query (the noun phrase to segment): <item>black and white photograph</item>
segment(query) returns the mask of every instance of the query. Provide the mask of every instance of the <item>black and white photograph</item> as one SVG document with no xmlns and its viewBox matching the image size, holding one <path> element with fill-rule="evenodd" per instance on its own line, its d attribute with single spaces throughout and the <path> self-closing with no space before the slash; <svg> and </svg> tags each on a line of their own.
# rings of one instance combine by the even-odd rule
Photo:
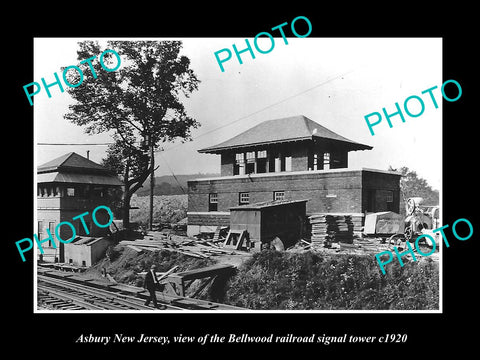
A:
<svg viewBox="0 0 480 360">
<path fill-rule="evenodd" d="M 239 38 L 105 39 L 35 38 L 35 77 L 47 83 L 34 97 L 35 107 L 37 183 L 37 236 L 43 243 L 37 250 L 37 311 L 153 311 L 441 311 L 441 234 L 434 230 L 441 227 L 442 115 L 441 38 L 330 38 L 270 37 L 265 35 L 252 41 Z M 51 74 L 56 72 L 64 78 L 54 85 Z M 274 48 L 267 55 L 257 51 Z M 228 61 L 220 62 L 230 53 L 234 54 Z"/>
<path fill-rule="evenodd" d="M 372 12 L 367 3 L 339 11 L 285 8 L 264 12 L 244 4 L 216 9 L 211 5 L 197 12 L 185 4 L 145 8 L 139 3 L 110 9 L 105 15 L 95 8 L 64 9 L 63 24 L 49 17 L 28 22 L 33 27 L 8 39 L 14 59 L 8 69 L 7 107 L 18 112 L 5 118 L 4 165 L 4 197 L 6 240 L 4 297 L 14 318 L 6 341 L 11 348 L 36 348 L 39 359 L 63 354 L 87 356 L 190 356 L 209 358 L 214 354 L 285 356 L 289 350 L 325 358 L 342 356 L 344 351 L 362 355 L 412 354 L 429 357 L 448 348 L 468 349 L 475 343 L 474 312 L 477 243 L 475 110 L 476 94 L 468 22 L 457 5 L 443 18 L 402 4 L 401 9 Z"/>
</svg>

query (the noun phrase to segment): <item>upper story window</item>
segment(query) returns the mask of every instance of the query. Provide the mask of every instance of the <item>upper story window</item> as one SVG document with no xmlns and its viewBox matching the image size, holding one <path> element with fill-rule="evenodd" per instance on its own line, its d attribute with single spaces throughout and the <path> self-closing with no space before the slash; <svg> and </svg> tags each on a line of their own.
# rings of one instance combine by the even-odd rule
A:
<svg viewBox="0 0 480 360">
<path fill-rule="evenodd" d="M 325 170 L 329 170 L 330 168 L 330 153 L 326 152 L 325 154 L 324 152 L 323 160 L 324 168 Z"/>
<path fill-rule="evenodd" d="M 68 187 L 66 190 L 66 195 L 69 197 L 74 197 L 75 195 L 75 188 L 71 187 Z"/>
<path fill-rule="evenodd" d="M 267 158 L 267 151 L 265 150 L 260 150 L 262 151 L 258 151 L 257 154 L 257 158 Z"/>
<path fill-rule="evenodd" d="M 236 162 L 239 163 L 243 163 L 244 161 L 244 153 L 237 153 L 236 156 Z"/>
<path fill-rule="evenodd" d="M 243 153 L 238 153 L 235 155 L 234 174 L 235 175 L 244 175 L 245 173 L 245 154 Z"/>
<path fill-rule="evenodd" d="M 292 171 L 292 156 L 286 156 L 285 159 L 285 165 L 284 167 L 286 172 Z"/>
<path fill-rule="evenodd" d="M 246 155 L 247 162 L 254 162 L 255 160 L 255 151 L 251 151 L 253 152 L 247 152 Z"/>
<path fill-rule="evenodd" d="M 256 173 L 266 173 L 267 171 L 267 151 L 265 150 L 260 150 L 262 151 L 257 151 L 256 168 Z"/>
<path fill-rule="evenodd" d="M 255 173 L 256 162 L 255 151 L 251 151 L 253 152 L 247 152 L 246 155 L 246 165 L 245 170 L 246 174 L 250 174 Z"/>
</svg>

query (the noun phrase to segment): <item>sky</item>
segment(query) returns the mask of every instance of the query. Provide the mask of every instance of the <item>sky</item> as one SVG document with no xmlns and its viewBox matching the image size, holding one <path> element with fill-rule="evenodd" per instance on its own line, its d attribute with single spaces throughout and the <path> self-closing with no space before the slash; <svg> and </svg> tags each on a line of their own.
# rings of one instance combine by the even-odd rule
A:
<svg viewBox="0 0 480 360">
<path fill-rule="evenodd" d="M 227 48 L 233 52 L 232 43 L 239 49 L 245 48 L 245 38 L 148 38 L 148 40 L 181 40 L 183 45 L 181 53 L 191 59 L 191 66 L 200 81 L 199 89 L 183 100 L 187 113 L 202 125 L 192 131 L 193 141 L 185 143 L 178 142 L 165 144 L 163 151 L 157 152 L 155 158 L 158 169 L 155 176 L 175 174 L 220 173 L 220 159 L 219 155 L 201 154 L 196 150 L 222 142 L 266 120 L 297 115 L 302 115 L 351 140 L 372 146 L 373 150 L 349 152 L 349 168 L 371 168 L 383 170 L 405 166 L 415 171 L 435 189 L 442 190 L 442 104 L 440 88 L 442 84 L 442 38 L 288 38 L 288 45 L 279 36 L 272 51 L 263 55 L 255 50 L 255 60 L 247 52 L 242 54 L 243 65 L 234 56 L 223 64 L 225 71 L 221 71 L 214 55 L 216 51 Z M 83 128 L 68 122 L 63 117 L 73 100 L 66 92 L 61 93 L 58 87 L 51 87 L 52 98 L 48 98 L 44 89 L 34 98 L 35 143 L 85 143 L 92 144 L 112 142 L 111 134 L 86 135 Z M 110 39 L 88 38 L 35 38 L 34 43 L 34 81 L 38 82 L 43 77 L 47 83 L 54 81 L 54 72 L 61 78 L 61 67 L 78 64 L 76 50 L 78 41 L 87 40 L 105 41 Z M 37 145 L 34 159 L 37 166 L 73 150 L 83 156 L 90 150 L 90 159 L 99 163 L 105 156 L 107 147 L 94 145 Z M 392 117 L 392 129 L 384 119 L 374 128 L 375 136 L 370 135 L 364 116 L 374 112 L 382 113 L 382 108 L 392 115 L 397 101 L 405 117 L 404 123 L 398 115 Z M 415 94 L 424 100 L 424 113 L 417 117 L 409 117 L 403 108 L 404 100 Z M 433 93 L 439 108 L 434 107 L 429 95 L 421 92 L 434 86 L 439 86 Z M 411 113 L 421 112 L 416 99 L 407 102 Z M 261 49 L 269 49 L 270 41 L 266 38 L 257 43 Z M 115 40 L 136 40 L 141 38 L 115 38 Z"/>
</svg>

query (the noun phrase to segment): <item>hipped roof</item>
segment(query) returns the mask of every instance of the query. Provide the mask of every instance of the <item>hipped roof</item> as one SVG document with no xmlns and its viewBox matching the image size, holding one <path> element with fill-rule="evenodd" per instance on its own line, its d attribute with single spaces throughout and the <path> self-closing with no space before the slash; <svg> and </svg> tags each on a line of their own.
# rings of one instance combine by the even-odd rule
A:
<svg viewBox="0 0 480 360">
<path fill-rule="evenodd" d="M 220 153 L 231 149 L 265 145 L 269 144 L 308 140 L 326 140 L 330 142 L 335 142 L 347 147 L 348 151 L 359 150 L 371 150 L 371 146 L 355 142 L 340 135 L 330 130 L 308 118 L 302 115 L 289 117 L 265 121 L 232 138 L 217 145 L 198 150 L 201 153 Z"/>
<path fill-rule="evenodd" d="M 67 172 L 79 170 L 83 172 L 99 172 L 110 173 L 108 169 L 74 152 L 70 152 L 41 165 L 37 167 L 37 173 L 43 173 L 63 170 Z"/>
<path fill-rule="evenodd" d="M 110 171 L 106 168 L 74 152 L 70 152 L 37 167 L 37 183 L 49 182 L 78 183 L 104 185 L 122 185 L 122 182 Z"/>
<path fill-rule="evenodd" d="M 119 186 L 123 185 L 121 181 L 116 177 L 112 175 L 92 174 L 71 173 L 49 172 L 47 173 L 41 173 L 37 175 L 37 183 L 50 183 L 54 182 L 57 183 L 80 184 L 100 185 L 111 186 Z"/>
</svg>

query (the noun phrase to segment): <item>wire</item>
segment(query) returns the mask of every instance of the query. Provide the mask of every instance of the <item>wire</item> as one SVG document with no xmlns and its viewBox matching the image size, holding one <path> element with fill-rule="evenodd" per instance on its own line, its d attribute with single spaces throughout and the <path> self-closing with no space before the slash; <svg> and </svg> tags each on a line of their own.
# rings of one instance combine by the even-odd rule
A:
<svg viewBox="0 0 480 360">
<path fill-rule="evenodd" d="M 344 76 L 354 71 L 355 70 L 349 70 L 349 71 L 333 77 L 325 81 L 303 91 L 278 101 L 246 115 L 232 121 L 216 128 L 201 134 L 197 135 L 194 139 L 195 140 L 201 137 L 223 128 L 245 119 L 251 116 L 259 113 L 265 110 L 273 107 L 289 100 L 296 97 L 306 93 L 326 84 L 334 80 Z M 163 150 L 165 152 L 169 151 L 183 144 L 177 144 Z"/>
<path fill-rule="evenodd" d="M 231 125 L 263 111 L 273 107 L 289 100 L 313 90 L 330 82 L 338 78 L 342 77 L 347 74 L 351 73 L 354 70 L 350 70 L 350 71 L 333 77 L 327 80 L 305 90 L 293 95 L 278 101 L 232 121 L 216 128 L 201 134 L 197 135 L 194 140 Z M 99 143 L 47 143 L 44 142 L 36 144 L 38 145 L 75 146 L 107 146 L 114 143 L 113 142 Z M 164 162 L 180 188 L 184 194 L 188 194 L 187 193 L 164 157 L 162 156 Z M 166 149 L 162 148 L 154 152 L 156 153 L 166 152 L 176 148 L 179 146 L 184 145 L 181 143 Z"/>
<path fill-rule="evenodd" d="M 273 107 L 289 100 L 313 90 L 330 82 L 354 71 L 355 70 L 351 70 L 344 73 L 340 74 L 300 92 L 257 110 L 223 125 L 201 134 L 197 135 L 193 140 L 195 140 L 201 137 L 231 125 L 235 123 L 257 114 L 263 111 Z M 99 143 L 49 143 L 44 142 L 40 143 L 37 143 L 37 145 L 49 145 L 72 146 L 81 146 L 85 145 L 100 146 L 104 146 L 108 145 L 113 144 L 113 142 Z M 154 153 L 167 152 L 176 148 L 184 144 L 180 143 L 172 146 L 166 149 L 160 149 L 155 151 Z"/>
<path fill-rule="evenodd" d="M 43 142 L 41 143 L 37 143 L 37 145 L 51 145 L 70 146 L 82 146 L 86 145 L 99 146 L 107 146 L 111 144 L 113 144 L 113 142 L 103 143 L 47 143 Z"/>
<path fill-rule="evenodd" d="M 161 156 L 162 158 L 169 171 L 170 171 L 183 193 L 183 194 L 187 194 L 187 193 L 178 179 L 171 168 L 168 163 L 162 155 Z"/>
</svg>

